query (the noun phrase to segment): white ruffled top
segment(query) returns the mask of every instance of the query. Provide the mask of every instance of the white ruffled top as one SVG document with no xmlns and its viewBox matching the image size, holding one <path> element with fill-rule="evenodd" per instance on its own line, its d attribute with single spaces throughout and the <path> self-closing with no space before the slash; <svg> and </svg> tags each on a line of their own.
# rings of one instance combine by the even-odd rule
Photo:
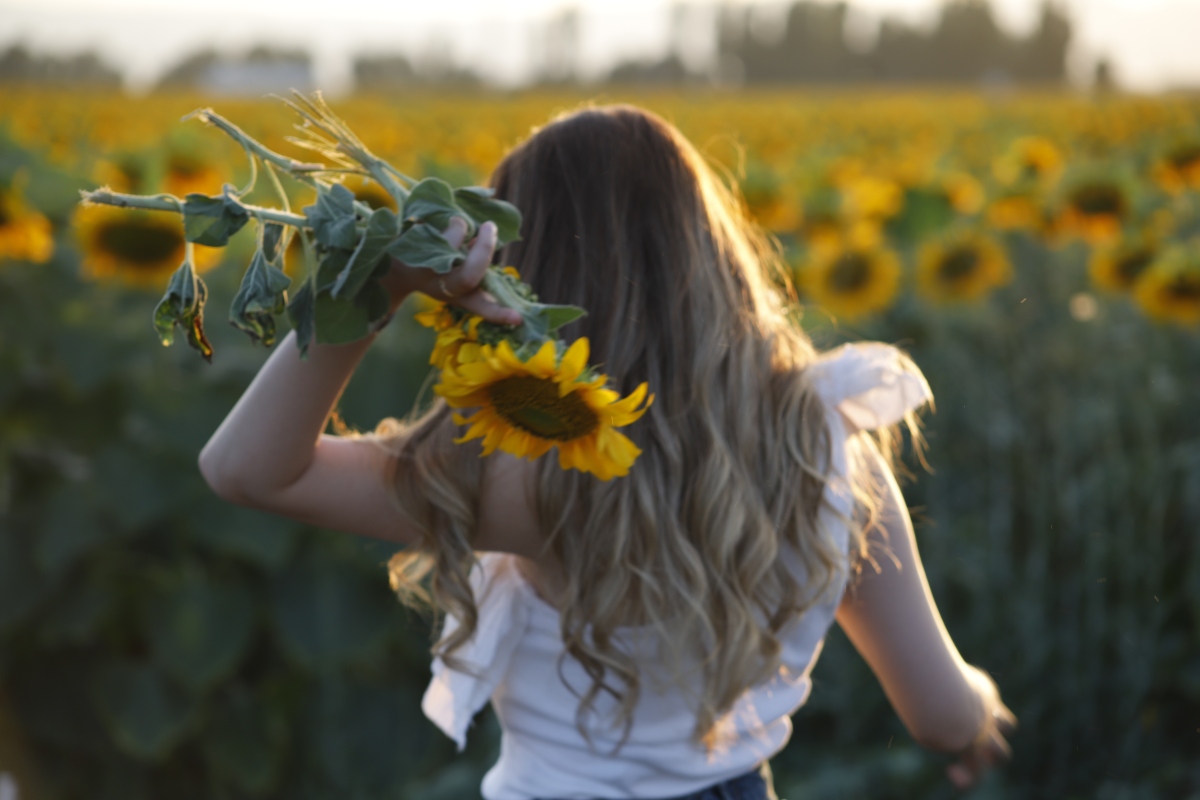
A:
<svg viewBox="0 0 1200 800">
<path fill-rule="evenodd" d="M 595 747 L 591 749 L 575 727 L 576 708 L 590 681 L 577 661 L 568 656 L 558 669 L 563 649 L 558 611 L 535 593 L 508 554 L 484 553 L 470 575 L 480 616 L 473 638 L 456 653 L 474 674 L 449 669 L 440 659 L 433 660 L 433 676 L 423 700 L 423 712 L 463 750 L 471 719 L 491 699 L 502 729 L 500 758 L 483 779 L 482 796 L 488 800 L 665 797 L 684 795 L 748 771 L 783 748 L 791 734 L 791 715 L 805 702 L 811 688 L 810 676 L 844 588 L 840 585 L 825 603 L 813 607 L 785 632 L 781 672 L 769 682 L 749 688 L 719 725 L 721 746 L 711 754 L 689 741 L 695 719 L 683 692 L 656 673 L 653 642 L 641 628 L 622 629 L 619 644 L 637 656 L 645 679 L 628 740 L 616 756 L 611 754 L 623 731 L 597 723 L 589 728 Z M 827 353 L 808 368 L 808 378 L 828 408 L 842 412 L 828 414 L 832 446 L 832 469 L 821 520 L 847 544 L 849 535 L 839 517 L 848 517 L 853 503 L 846 475 L 845 441 L 850 432 L 892 424 L 932 399 L 930 387 L 916 366 L 895 347 L 879 343 L 846 344 Z M 602 721 L 616 704 L 603 692 L 596 703 Z M 781 552 L 802 573 L 800 562 L 788 549 Z M 453 616 L 447 616 L 445 633 L 460 624 Z"/>
</svg>

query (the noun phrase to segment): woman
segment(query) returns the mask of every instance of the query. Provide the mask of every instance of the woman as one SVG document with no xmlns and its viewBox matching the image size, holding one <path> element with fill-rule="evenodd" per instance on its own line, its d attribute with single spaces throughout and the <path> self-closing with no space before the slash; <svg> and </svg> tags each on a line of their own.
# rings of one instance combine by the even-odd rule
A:
<svg viewBox="0 0 1200 800">
<path fill-rule="evenodd" d="M 491 699 L 503 729 L 500 759 L 483 781 L 487 800 L 539 798 L 773 798 L 768 760 L 785 745 L 826 631 L 835 617 L 869 663 L 908 730 L 927 748 L 959 754 L 948 775 L 964 788 L 1009 753 L 1003 734 L 1015 721 L 989 678 L 959 657 L 930 596 L 904 504 L 885 457 L 894 426 L 931 398 L 924 378 L 901 352 L 881 344 L 850 345 L 822 356 L 787 318 L 768 271 L 779 266 L 774 253 L 689 143 L 669 123 L 634 107 L 586 109 L 551 122 L 507 156 L 492 177 L 494 189 L 523 212 L 522 238 L 498 253 L 547 302 L 581 305 L 590 313 L 564 332 L 590 339 L 592 356 L 625 392 L 646 381 L 657 397 L 644 417 L 627 430 L 642 454 L 628 476 L 610 481 L 560 468 L 551 456 L 531 462 L 453 442 L 465 432 L 442 401 L 412 425 L 386 421 L 371 437 L 337 438 L 320 433 L 369 341 L 311 348 L 302 362 L 292 341 L 277 349 L 200 455 L 201 471 L 221 497 L 303 521 L 407 545 L 392 561 L 392 583 L 409 603 L 428 599 L 448 615 L 423 709 L 462 747 L 472 714 Z M 497 324 L 519 324 L 519 318 L 478 288 L 495 256 L 496 230 L 481 225 L 464 262 L 444 277 L 396 262 L 386 280 L 394 308 L 415 291 L 462 307 Z M 443 235 L 457 247 L 467 227 L 455 219 Z"/>
</svg>

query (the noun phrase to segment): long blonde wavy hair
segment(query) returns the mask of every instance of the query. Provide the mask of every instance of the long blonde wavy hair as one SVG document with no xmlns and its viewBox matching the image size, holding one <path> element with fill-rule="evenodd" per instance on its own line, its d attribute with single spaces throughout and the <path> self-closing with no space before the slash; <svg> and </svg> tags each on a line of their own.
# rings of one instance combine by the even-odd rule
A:
<svg viewBox="0 0 1200 800">
<path fill-rule="evenodd" d="M 658 399 L 628 434 L 644 452 L 628 476 L 607 482 L 558 467 L 555 457 L 541 459 L 533 501 L 546 547 L 565 569 L 566 588 L 560 623 L 566 654 L 578 661 L 593 682 L 577 708 L 577 727 L 591 741 L 584 723 L 601 691 L 616 697 L 619 723 L 627 733 L 643 680 L 636 662 L 614 639 L 623 625 L 651 626 L 661 642 L 662 659 L 680 686 L 699 668 L 703 687 L 692 700 L 696 709 L 695 742 L 713 746 L 716 724 L 745 690 L 779 671 L 780 632 L 845 579 L 853 553 L 864 553 L 864 524 L 852 524 L 851 554 L 818 519 L 830 456 L 824 407 L 807 379 L 806 368 L 818 354 L 805 334 L 783 314 L 778 248 L 746 219 L 741 204 L 687 140 L 669 123 L 637 107 L 589 108 L 556 118 L 507 155 L 491 177 L 497 195 L 523 211 L 522 239 L 500 252 L 501 263 L 514 265 L 544 301 L 582 305 L 590 313 L 564 331 L 566 337 L 589 336 L 592 356 L 626 393 L 645 380 Z M 389 421 L 376 431 L 395 452 L 393 483 L 398 504 L 424 534 L 421 546 L 398 553 L 390 564 L 393 585 L 406 601 L 453 614 L 462 624 L 432 648 L 452 667 L 466 669 L 453 655 L 476 630 L 477 610 L 468 577 L 476 558 L 472 544 L 482 474 L 477 448 L 450 443 L 460 431 L 441 402 L 410 425 Z M 782 547 L 794 547 L 808 577 L 802 583 L 778 556 Z M 865 484 L 857 487 L 862 507 L 873 507 Z"/>
</svg>

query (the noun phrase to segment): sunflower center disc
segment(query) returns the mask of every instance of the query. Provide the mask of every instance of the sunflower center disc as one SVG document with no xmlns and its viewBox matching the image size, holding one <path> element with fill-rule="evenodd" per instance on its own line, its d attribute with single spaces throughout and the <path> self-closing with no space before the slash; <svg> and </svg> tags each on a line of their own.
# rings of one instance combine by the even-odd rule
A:
<svg viewBox="0 0 1200 800">
<path fill-rule="evenodd" d="M 1136 251 L 1117 261 L 1116 270 L 1122 285 L 1129 286 L 1133 284 L 1137 278 L 1154 259 L 1154 253 L 1146 251 Z"/>
<path fill-rule="evenodd" d="M 550 380 L 527 376 L 514 376 L 496 382 L 489 387 L 489 396 L 496 411 L 515 427 L 542 438 L 558 441 L 568 441 L 591 433 L 598 425 L 597 415 L 575 391 L 560 398 L 557 384 Z"/>
<path fill-rule="evenodd" d="M 97 242 L 102 250 L 134 266 L 159 267 L 163 261 L 172 257 L 177 251 L 181 251 L 184 242 L 182 232 L 174 227 L 168 227 L 152 224 L 142 224 L 132 221 L 119 221 L 104 226 L 98 233 Z"/>
<path fill-rule="evenodd" d="M 967 277 L 977 270 L 980 260 L 979 253 L 971 248 L 961 247 L 950 250 L 943 258 L 938 271 L 942 278 L 951 282 L 957 282 Z"/>
<path fill-rule="evenodd" d="M 1085 215 L 1092 216 L 1123 216 L 1125 212 L 1125 202 L 1120 190 L 1115 187 L 1102 185 L 1084 187 L 1076 192 L 1073 202 L 1078 211 Z"/>
<path fill-rule="evenodd" d="M 1186 302 L 1200 302 L 1200 280 L 1196 279 L 1191 279 L 1181 276 L 1171 283 L 1168 288 L 1168 293 L 1174 300 Z"/>
<path fill-rule="evenodd" d="M 834 289 L 844 292 L 851 292 L 859 289 L 868 283 L 871 273 L 871 265 L 867 257 L 859 253 L 847 253 L 838 258 L 830 274 L 830 283 Z"/>
</svg>

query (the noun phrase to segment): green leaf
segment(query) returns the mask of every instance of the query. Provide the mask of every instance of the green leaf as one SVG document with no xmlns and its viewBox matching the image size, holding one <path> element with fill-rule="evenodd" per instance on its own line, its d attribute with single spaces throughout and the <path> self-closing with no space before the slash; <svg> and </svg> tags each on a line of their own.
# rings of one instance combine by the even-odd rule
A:
<svg viewBox="0 0 1200 800">
<path fill-rule="evenodd" d="M 287 560 L 295 547 L 297 523 L 282 517 L 232 505 L 220 500 L 210 493 L 186 513 L 188 535 L 191 540 L 212 552 L 231 558 L 245 561 L 269 570 L 280 569 Z"/>
<path fill-rule="evenodd" d="M 211 364 L 213 348 L 206 338 L 203 325 L 203 311 L 207 298 L 207 285 L 194 273 L 190 261 L 185 260 L 172 276 L 166 292 L 155 309 L 153 318 L 155 327 L 164 346 L 172 344 L 174 339 L 174 327 L 178 325 L 185 330 L 189 345 L 196 350 Z"/>
<path fill-rule="evenodd" d="M 210 771 L 230 781 L 242 791 L 250 795 L 259 796 L 273 788 L 279 776 L 283 746 L 286 740 L 286 721 L 268 707 L 264 709 L 262 699 L 244 686 L 234 685 L 216 704 L 202 742 L 202 749 Z"/>
<path fill-rule="evenodd" d="M 284 312 L 287 305 L 287 289 L 292 283 L 286 274 L 268 262 L 263 250 L 258 250 L 244 276 L 240 287 L 231 304 L 230 313 L 231 324 L 248 334 L 253 341 L 260 341 L 269 348 L 274 343 L 276 330 L 275 316 Z"/>
<path fill-rule="evenodd" d="M 34 557 L 39 567 L 45 572 L 52 575 L 59 573 L 97 545 L 104 537 L 104 531 L 99 521 L 97 511 L 86 490 L 77 486 L 60 486 L 47 501 L 47 512 L 34 546 Z"/>
<path fill-rule="evenodd" d="M 358 340 L 368 335 L 372 323 L 386 315 L 389 305 L 388 294 L 377 281 L 371 280 L 352 298 L 334 298 L 327 290 L 317 294 L 314 309 L 314 318 L 316 341 L 321 344 L 343 344 Z"/>
<path fill-rule="evenodd" d="M 15 623 L 20 623 L 45 599 L 52 587 L 38 570 L 31 552 L 29 537 L 23 534 L 23 526 L 18 526 L 13 518 L 0 516 L 0 631 Z"/>
<path fill-rule="evenodd" d="M 290 324 L 297 335 L 296 340 L 302 357 L 305 356 L 315 330 L 314 296 L 311 281 L 306 281 L 292 298 L 287 308 L 287 313 Z"/>
<path fill-rule="evenodd" d="M 336 248 L 332 249 L 320 248 L 319 253 L 320 260 L 315 281 L 315 288 L 318 292 L 329 290 L 336 282 L 339 276 L 344 270 L 353 256 L 353 251 Z"/>
<path fill-rule="evenodd" d="M 493 199 L 493 189 L 482 187 L 460 187 L 454 191 L 454 198 L 458 207 L 467 212 L 477 224 L 490 220 L 498 226 L 498 247 L 506 244 L 520 239 L 521 215 L 519 210 L 513 205 L 505 201 Z"/>
<path fill-rule="evenodd" d="M 403 217 L 405 221 L 419 222 L 429 224 L 436 230 L 443 230 L 448 226 L 450 218 L 456 215 L 465 216 L 455 201 L 455 192 L 448 183 L 440 179 L 431 177 L 423 180 L 414 186 L 404 204 Z"/>
<path fill-rule="evenodd" d="M 180 683 L 196 691 L 204 690 L 232 672 L 247 650 L 255 626 L 254 599 L 244 587 L 231 583 L 219 583 L 211 580 L 196 568 L 168 579 L 167 584 L 153 594 L 151 604 L 146 611 L 146 638 L 150 641 L 155 662 Z"/>
<path fill-rule="evenodd" d="M 93 689 L 93 700 L 116 745 L 126 753 L 139 759 L 161 760 L 184 738 L 191 723 L 193 706 L 181 691 L 170 685 L 162 675 L 150 665 L 118 662 L 101 669 Z"/>
<path fill-rule="evenodd" d="M 286 650 L 301 664 L 311 669 L 330 669 L 357 657 L 365 656 L 382 644 L 395 623 L 399 622 L 398 608 L 383 579 L 372 581 L 361 571 L 342 561 L 329 559 L 325 554 L 313 552 L 279 576 L 273 591 L 273 617 Z"/>
<path fill-rule="evenodd" d="M 185 199 L 183 211 L 185 235 L 188 241 L 208 246 L 218 247 L 226 245 L 230 237 L 243 227 L 249 221 L 249 214 L 238 201 L 228 195 L 208 196 L 201 194 L 189 194 Z"/>
<path fill-rule="evenodd" d="M 315 205 L 303 207 L 303 211 L 314 232 L 317 241 L 329 248 L 339 248 L 351 251 L 355 249 L 358 240 L 357 219 L 354 207 L 354 195 L 341 184 L 335 184 L 327 189 L 318 187 L 317 201 Z"/>
<path fill-rule="evenodd" d="M 542 315 L 549 331 L 555 331 L 567 324 L 581 318 L 587 314 L 586 310 L 578 306 L 542 304 L 538 303 L 531 306 L 534 311 Z"/>
<path fill-rule="evenodd" d="M 446 273 L 457 263 L 465 260 L 463 253 L 452 247 L 446 239 L 433 227 L 427 224 L 416 224 L 403 233 L 391 246 L 387 248 L 386 252 L 405 264 L 414 267 L 427 267 L 439 273 Z"/>
<path fill-rule="evenodd" d="M 396 215 L 388 208 L 377 208 L 368 220 L 367 226 L 356 248 L 344 267 L 338 274 L 331 288 L 331 295 L 336 298 L 355 296 L 375 272 L 376 268 L 384 257 L 388 246 L 396 239 L 398 228 Z"/>
</svg>

